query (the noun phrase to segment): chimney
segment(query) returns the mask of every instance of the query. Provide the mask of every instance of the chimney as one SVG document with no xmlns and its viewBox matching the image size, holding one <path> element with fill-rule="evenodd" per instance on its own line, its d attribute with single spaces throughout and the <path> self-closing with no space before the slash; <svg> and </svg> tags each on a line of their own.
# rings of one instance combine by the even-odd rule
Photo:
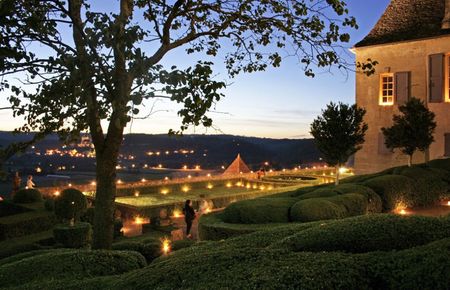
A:
<svg viewBox="0 0 450 290">
<path fill-rule="evenodd" d="M 442 22 L 442 29 L 450 29 L 450 0 L 445 0 L 445 13 L 444 18 Z"/>
</svg>

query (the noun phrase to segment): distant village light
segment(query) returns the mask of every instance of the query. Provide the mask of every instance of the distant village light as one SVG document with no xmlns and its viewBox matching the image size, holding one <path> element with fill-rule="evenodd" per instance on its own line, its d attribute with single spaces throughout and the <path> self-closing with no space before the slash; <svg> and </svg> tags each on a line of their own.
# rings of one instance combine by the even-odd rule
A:
<svg viewBox="0 0 450 290">
<path fill-rule="evenodd" d="M 143 179 L 142 177 L 141 182 L 143 182 L 143 183 L 147 181 L 144 177 Z"/>
<path fill-rule="evenodd" d="M 92 181 L 91 184 L 92 186 L 96 186 L 96 181 Z"/>
</svg>

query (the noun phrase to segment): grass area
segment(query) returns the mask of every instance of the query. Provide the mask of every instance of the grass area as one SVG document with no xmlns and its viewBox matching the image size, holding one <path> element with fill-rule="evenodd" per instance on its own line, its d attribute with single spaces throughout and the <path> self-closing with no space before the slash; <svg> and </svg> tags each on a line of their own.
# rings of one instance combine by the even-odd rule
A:
<svg viewBox="0 0 450 290">
<path fill-rule="evenodd" d="M 304 185 L 300 185 L 281 187 L 277 187 L 266 185 L 263 188 L 253 189 L 253 187 L 249 189 L 245 187 L 218 187 L 210 190 L 202 189 L 196 189 L 186 192 L 176 193 L 164 195 L 160 194 L 159 196 L 149 195 L 144 195 L 137 197 L 117 197 L 116 202 L 120 204 L 124 204 L 136 207 L 155 207 L 168 205 L 181 204 L 187 199 L 190 199 L 195 201 L 204 198 L 212 200 L 225 197 L 231 202 L 247 198 L 254 198 L 260 196 L 264 196 L 297 189 Z M 220 205 L 215 207 L 221 207 Z"/>
</svg>

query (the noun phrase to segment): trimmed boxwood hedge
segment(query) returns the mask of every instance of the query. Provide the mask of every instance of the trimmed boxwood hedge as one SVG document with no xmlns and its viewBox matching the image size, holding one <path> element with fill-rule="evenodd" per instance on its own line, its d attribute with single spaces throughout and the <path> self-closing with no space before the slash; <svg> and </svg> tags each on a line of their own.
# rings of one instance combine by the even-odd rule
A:
<svg viewBox="0 0 450 290">
<path fill-rule="evenodd" d="M 375 191 L 381 198 L 383 202 L 383 211 L 389 211 L 395 209 L 399 205 L 410 206 L 413 204 L 409 199 L 414 188 L 414 183 L 412 179 L 404 176 L 398 175 L 383 175 L 385 176 L 380 176 L 367 180 L 362 184 L 368 187 Z"/>
<path fill-rule="evenodd" d="M 448 159 L 438 159 L 432 160 L 426 163 L 429 167 L 434 168 L 443 169 L 447 171 L 450 171 L 450 158 L 446 158 Z"/>
<path fill-rule="evenodd" d="M 139 252 L 146 260 L 149 263 L 153 260 L 158 257 L 162 254 L 161 249 L 161 245 L 159 241 L 155 241 L 144 243 L 146 242 L 130 241 L 122 241 L 124 242 L 120 242 L 113 244 L 112 248 L 113 250 L 117 250 L 124 251 L 122 250 Z"/>
<path fill-rule="evenodd" d="M 55 212 L 56 216 L 62 220 L 69 220 L 73 218 L 78 221 L 82 215 L 86 212 L 87 208 L 87 201 L 86 197 L 82 193 L 82 192 L 76 189 L 72 188 L 68 188 L 61 192 L 60 196 L 55 199 Z"/>
<path fill-rule="evenodd" d="M 334 221 L 297 224 L 289 224 L 282 227 L 257 232 L 224 241 L 198 243 L 194 246 L 177 251 L 167 256 L 158 258 L 146 267 L 114 276 L 102 276 L 107 271 L 89 272 L 91 268 L 98 267 L 96 261 L 82 259 L 82 264 L 86 266 L 81 274 L 78 265 L 74 271 L 70 270 L 81 263 L 77 260 L 69 265 L 69 270 L 65 269 L 66 262 L 59 259 L 51 267 L 59 267 L 55 273 L 45 267 L 48 259 L 38 267 L 33 265 L 31 279 L 27 276 L 22 289 L 142 289 L 284 289 L 447 289 L 450 284 L 450 238 L 440 239 L 440 235 L 432 236 L 433 228 L 427 229 L 437 221 L 446 222 L 445 219 L 425 218 L 419 222 L 416 218 L 382 215 L 369 215 Z M 375 251 L 364 253 L 328 252 L 320 251 L 314 252 L 297 251 L 281 246 L 279 242 L 302 233 L 305 237 L 314 230 L 327 232 L 331 226 L 337 231 L 328 234 L 334 239 L 343 239 L 349 231 L 354 240 L 347 241 L 354 244 L 362 229 L 368 229 L 368 237 L 372 232 L 372 240 L 376 240 L 376 233 L 381 232 L 383 227 L 394 228 L 388 224 L 399 222 L 406 223 L 396 225 L 415 228 L 416 234 L 421 230 L 425 231 L 433 242 L 428 243 L 423 239 L 412 239 L 408 236 L 397 235 L 393 236 L 396 242 L 409 243 L 401 245 L 402 250 L 392 251 L 381 251 L 389 246 L 389 242 L 380 242 L 380 247 L 374 246 Z M 20 276 L 22 269 L 18 267 L 11 269 L 18 262 L 8 264 L 14 276 Z M 110 263 L 100 263 L 100 267 L 110 266 Z M 18 285 L 9 280 L 6 286 Z M 388 233 L 381 235 L 387 241 Z M 326 243 L 322 243 L 323 248 L 330 247 Z M 422 242 L 427 244 L 414 247 Z M 377 230 L 372 227 L 375 223 Z"/>
<path fill-rule="evenodd" d="M 282 223 L 289 222 L 289 213 L 290 207 L 297 201 L 292 198 L 259 198 L 257 199 L 247 200 L 234 203 L 225 208 L 222 216 L 224 221 L 230 223 L 241 223 L 245 224 L 264 223 Z"/>
<path fill-rule="evenodd" d="M 2 287 L 15 286 L 19 283 L 24 283 L 38 281 L 60 279 L 73 279 L 71 280 L 83 279 L 100 276 L 116 275 L 142 268 L 147 265 L 146 261 L 142 255 L 136 252 L 128 251 L 92 251 L 74 250 L 70 251 L 64 250 L 53 250 L 47 253 L 40 254 L 0 266 L 0 281 L 2 281 Z"/>
<path fill-rule="evenodd" d="M 24 236 L 44 231 L 49 230 L 55 225 L 56 221 L 56 217 L 52 214 L 48 212 L 32 211 L 20 214 L 1 218 L 0 221 L 0 241 Z"/>
<path fill-rule="evenodd" d="M 67 248 L 85 248 L 89 247 L 92 239 L 92 228 L 89 223 L 79 222 L 72 226 L 65 224 L 60 224 L 55 226 L 53 230 L 54 237 L 56 242 L 61 244 Z"/>
<path fill-rule="evenodd" d="M 356 184 L 341 184 L 334 189 L 341 194 L 352 193 L 357 193 L 366 196 L 367 200 L 367 204 L 366 213 L 380 213 L 382 210 L 382 201 L 380 196 L 374 191 L 368 187 L 362 185 Z"/>
<path fill-rule="evenodd" d="M 273 228 L 277 228 L 281 226 L 285 226 L 285 223 L 276 223 L 254 224 L 241 224 L 225 223 L 222 218 L 223 212 L 218 212 L 216 213 L 205 214 L 200 217 L 198 225 L 198 231 L 200 240 L 212 240 L 216 241 L 238 236 L 251 233 L 258 231 L 265 230 Z"/>
<path fill-rule="evenodd" d="M 342 251 L 354 253 L 362 253 L 374 251 L 381 251 L 400 250 L 422 245 L 429 243 L 433 241 L 449 237 L 450 233 L 450 218 L 437 218 L 413 216 L 408 217 L 388 214 L 355 217 L 337 221 L 323 223 L 318 227 L 313 227 L 300 232 L 274 244 L 273 248 L 287 248 L 294 251 L 311 251 L 315 252 L 330 251 Z"/>
<path fill-rule="evenodd" d="M 334 219 L 338 219 L 342 218 L 346 216 L 346 209 L 343 204 L 337 204 L 325 198 L 310 198 L 312 199 L 301 200 L 295 203 L 292 207 L 290 213 L 290 217 L 292 221 L 301 222 L 308 222 L 312 221 Z"/>
<path fill-rule="evenodd" d="M 15 193 L 13 197 L 13 202 L 18 203 L 30 203 L 39 202 L 43 200 L 42 194 L 39 190 L 35 189 L 21 189 Z"/>
</svg>

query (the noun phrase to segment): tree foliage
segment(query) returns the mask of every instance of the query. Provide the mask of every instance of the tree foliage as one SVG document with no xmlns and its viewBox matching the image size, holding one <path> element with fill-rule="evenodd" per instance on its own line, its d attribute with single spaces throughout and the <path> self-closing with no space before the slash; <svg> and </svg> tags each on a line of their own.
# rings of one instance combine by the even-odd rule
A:
<svg viewBox="0 0 450 290">
<path fill-rule="evenodd" d="M 435 114 L 428 109 L 422 100 L 414 97 L 410 99 L 403 105 L 398 108 L 402 115 L 393 115 L 393 126 L 381 129 L 385 137 L 385 145 L 392 150 L 399 149 L 403 154 L 408 155 L 408 165 L 411 166 L 412 156 L 417 150 L 423 152 L 428 149 L 431 144 L 434 140 L 433 134 L 436 127 Z"/>
<path fill-rule="evenodd" d="M 366 111 L 362 108 L 358 108 L 355 104 L 351 106 L 341 103 L 336 104 L 332 102 L 322 111 L 322 115 L 316 118 L 311 125 L 310 132 L 314 139 L 319 150 L 323 155 L 324 160 L 330 165 L 336 167 L 337 169 L 345 164 L 351 156 L 361 149 L 368 126 L 363 120 Z M 339 170 L 336 170 L 337 175 L 336 181 L 337 185 L 339 181 Z"/>
<path fill-rule="evenodd" d="M 181 127 L 176 132 L 182 132 L 191 125 L 211 126 L 212 120 L 207 114 L 223 96 L 221 91 L 227 82 L 216 80 L 211 60 L 223 59 L 229 76 L 233 77 L 242 72 L 264 71 L 268 66 L 279 67 L 284 57 L 293 56 L 302 64 L 306 75 L 314 76 L 313 66 L 326 68 L 334 65 L 343 68 L 351 66 L 340 55 L 341 46 L 349 41 L 348 29 L 358 28 L 355 19 L 349 15 L 344 0 L 290 0 L 286 1 L 264 0 L 201 0 L 148 1 L 143 0 L 94 1 L 76 0 L 2 0 L 0 5 L 0 90 L 10 94 L 9 100 L 16 116 L 23 116 L 26 122 L 18 131 L 57 132 L 64 139 L 76 138 L 81 131 L 89 130 L 96 153 L 97 175 L 96 215 L 94 223 L 94 248 L 110 248 L 112 234 L 116 165 L 124 128 L 134 115 L 144 108 L 148 99 L 164 98 L 180 104 Z M 201 54 L 208 56 L 189 68 L 165 67 L 161 64 L 169 52 L 181 47 L 195 59 Z M 16 76 L 22 84 L 11 81 Z"/>
</svg>

